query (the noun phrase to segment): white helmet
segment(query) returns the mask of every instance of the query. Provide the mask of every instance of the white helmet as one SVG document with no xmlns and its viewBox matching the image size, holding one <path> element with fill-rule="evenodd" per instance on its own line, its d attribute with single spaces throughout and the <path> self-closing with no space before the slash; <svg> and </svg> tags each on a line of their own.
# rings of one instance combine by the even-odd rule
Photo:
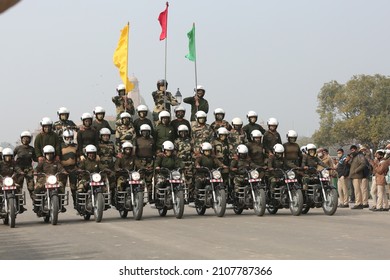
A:
<svg viewBox="0 0 390 280">
<path fill-rule="evenodd" d="M 309 143 L 311 144 L 307 144 L 306 146 L 306 150 L 308 151 L 313 149 L 316 150 L 317 150 L 317 147 L 313 144 Z"/>
<path fill-rule="evenodd" d="M 60 107 L 57 112 L 58 117 L 60 114 L 70 114 L 70 111 L 65 107 Z"/>
<path fill-rule="evenodd" d="M 100 136 L 105 135 L 111 135 L 111 131 L 107 128 L 103 128 L 99 131 L 100 135 Z"/>
<path fill-rule="evenodd" d="M 145 105 L 142 104 L 137 107 L 137 112 L 146 111 L 148 111 L 148 107 Z"/>
<path fill-rule="evenodd" d="M 32 138 L 32 134 L 28 131 L 23 131 L 20 136 L 20 138 L 24 137 L 28 137 Z"/>
<path fill-rule="evenodd" d="M 297 132 L 293 130 L 289 130 L 286 135 L 287 138 L 291 138 L 289 137 L 293 138 L 297 138 L 298 136 Z"/>
<path fill-rule="evenodd" d="M 159 114 L 159 121 L 161 121 L 163 117 L 167 117 L 170 118 L 171 116 L 169 112 L 167 111 L 161 111 Z"/>
<path fill-rule="evenodd" d="M 12 149 L 8 147 L 9 148 L 4 148 L 2 152 L 3 157 L 6 156 L 13 156 L 14 154 L 13 150 Z"/>
<path fill-rule="evenodd" d="M 64 131 L 62 135 L 64 142 L 64 143 L 68 145 L 69 144 L 73 143 L 73 140 L 74 134 L 73 130 L 67 130 L 69 129 L 65 130 Z M 65 138 L 71 138 L 71 140 L 65 140 Z"/>
<path fill-rule="evenodd" d="M 240 154 L 244 154 L 248 153 L 248 149 L 246 145 L 242 144 L 241 144 L 237 146 L 237 153 Z"/>
<path fill-rule="evenodd" d="M 217 134 L 218 135 L 228 135 L 229 133 L 229 131 L 224 127 L 220 127 L 219 129 L 218 127 Z"/>
<path fill-rule="evenodd" d="M 284 153 L 284 147 L 283 145 L 278 143 L 279 144 L 275 144 L 273 148 L 274 152 L 277 153 Z"/>
<path fill-rule="evenodd" d="M 252 140 L 257 137 L 261 137 L 263 136 L 261 132 L 262 131 L 260 131 L 256 129 L 251 132 L 251 136 Z"/>
<path fill-rule="evenodd" d="M 83 113 L 81 117 L 81 120 L 84 121 L 86 119 L 92 119 L 93 118 L 91 114 L 89 113 Z"/>
<path fill-rule="evenodd" d="M 125 141 L 122 145 L 122 152 L 123 152 L 125 148 L 133 148 L 133 146 L 131 142 L 127 141 Z"/>
<path fill-rule="evenodd" d="M 150 125 L 146 124 L 142 124 L 140 127 L 140 133 L 143 131 L 148 130 L 146 131 L 151 131 L 151 129 Z"/>
<path fill-rule="evenodd" d="M 55 153 L 55 151 L 54 147 L 50 145 L 46 145 L 43 149 L 43 154 L 51 153 Z"/>
<path fill-rule="evenodd" d="M 53 125 L 53 124 L 52 120 L 48 117 L 44 117 L 41 121 L 41 123 L 40 121 L 41 126 L 52 125 Z"/>
<path fill-rule="evenodd" d="M 91 145 L 87 145 L 85 149 L 86 153 L 96 153 L 97 151 L 97 149 L 94 145 L 90 144 Z"/>
<path fill-rule="evenodd" d="M 187 131 L 188 133 L 189 129 L 186 125 L 181 124 L 183 125 L 179 125 L 179 126 L 177 130 L 178 130 L 178 133 L 182 131 Z"/>
<path fill-rule="evenodd" d="M 124 112 L 120 114 L 120 119 L 126 118 L 130 118 L 131 120 L 131 116 L 128 112 Z"/>
<path fill-rule="evenodd" d="M 200 118 L 207 118 L 207 114 L 203 111 L 197 111 L 195 115 L 197 119 Z"/>
<path fill-rule="evenodd" d="M 197 85 L 197 88 L 195 89 L 199 90 L 203 90 L 205 93 L 205 88 L 201 85 Z"/>
<path fill-rule="evenodd" d="M 162 148 L 163 151 L 168 150 L 173 151 L 174 149 L 174 144 L 170 141 L 165 141 L 164 143 L 163 141 Z"/>
<path fill-rule="evenodd" d="M 118 90 L 116 91 L 125 90 L 126 90 L 126 88 L 124 84 L 119 84 L 116 89 Z"/>
<path fill-rule="evenodd" d="M 177 106 L 176 108 L 175 106 L 174 112 L 176 113 L 178 111 L 182 111 L 186 112 L 186 109 L 182 106 Z"/>
<path fill-rule="evenodd" d="M 257 119 L 258 115 L 255 111 L 248 111 L 247 115 L 246 115 L 248 119 L 251 117 L 256 117 Z"/>
<path fill-rule="evenodd" d="M 233 118 L 232 121 L 232 125 L 243 125 L 243 122 L 240 118 L 236 117 L 237 118 Z"/>
<path fill-rule="evenodd" d="M 301 152 L 306 154 L 307 152 L 307 146 L 303 146 L 300 148 Z"/>
<path fill-rule="evenodd" d="M 277 119 L 275 118 L 269 118 L 267 122 L 267 124 L 268 126 L 273 125 L 278 126 L 278 124 L 279 124 Z"/>
<path fill-rule="evenodd" d="M 104 108 L 100 106 L 99 106 L 95 107 L 95 108 L 93 112 L 95 115 L 101 113 L 105 114 L 105 112 L 106 112 Z"/>
<path fill-rule="evenodd" d="M 214 110 L 214 115 L 219 114 L 224 114 L 225 116 L 225 112 L 222 108 L 218 108 Z"/>
<path fill-rule="evenodd" d="M 201 144 L 201 150 L 204 151 L 208 150 L 212 150 L 212 146 L 209 142 L 205 142 Z"/>
</svg>

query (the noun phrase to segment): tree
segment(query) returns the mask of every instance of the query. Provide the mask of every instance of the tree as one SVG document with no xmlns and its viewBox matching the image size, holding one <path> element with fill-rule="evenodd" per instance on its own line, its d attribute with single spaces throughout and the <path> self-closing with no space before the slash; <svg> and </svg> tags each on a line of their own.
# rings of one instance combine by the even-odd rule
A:
<svg viewBox="0 0 390 280">
<path fill-rule="evenodd" d="M 352 143 L 363 143 L 375 148 L 386 139 L 390 139 L 390 78 L 378 74 L 373 76 L 365 75 L 354 76 L 345 84 L 341 84 L 336 81 L 332 81 L 323 85 L 318 96 L 318 102 L 317 112 L 320 116 L 320 129 L 315 132 L 313 136 L 315 143 L 322 146 L 343 146 Z"/>
</svg>

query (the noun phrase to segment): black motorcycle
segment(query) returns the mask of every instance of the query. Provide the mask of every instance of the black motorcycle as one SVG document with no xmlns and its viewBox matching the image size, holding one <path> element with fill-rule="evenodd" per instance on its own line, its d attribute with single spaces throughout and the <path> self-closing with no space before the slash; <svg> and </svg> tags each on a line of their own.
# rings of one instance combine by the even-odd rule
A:
<svg viewBox="0 0 390 280">
<path fill-rule="evenodd" d="M 52 225 L 56 225 L 58 222 L 58 215 L 63 207 L 68 205 L 69 197 L 69 193 L 67 192 L 63 194 L 59 193 L 59 180 L 58 176 L 62 173 L 58 173 L 54 175 L 48 175 L 44 173 L 36 173 L 35 175 L 38 177 L 42 176 L 46 177 L 45 188 L 45 192 L 36 194 L 33 202 L 34 210 L 38 217 L 42 217 L 46 223 L 51 222 Z"/>
<path fill-rule="evenodd" d="M 302 188 L 297 179 L 295 169 L 287 171 L 278 168 L 273 170 L 273 178 L 275 186 L 273 187 L 269 184 L 267 184 L 266 191 L 266 197 L 267 211 L 271 214 L 276 214 L 278 211 L 278 209 L 289 208 L 293 216 L 298 216 L 301 214 L 303 205 L 303 197 L 301 189 Z"/>
<path fill-rule="evenodd" d="M 253 209 L 257 216 L 263 216 L 265 211 L 266 205 L 265 185 L 260 177 L 259 169 L 247 169 L 245 168 L 238 171 L 238 173 L 243 177 L 243 182 L 242 186 L 235 187 L 239 190 L 234 191 L 235 186 L 232 185 L 230 200 L 233 206 L 233 211 L 238 215 L 242 213 L 244 209 Z"/>
<path fill-rule="evenodd" d="M 182 175 L 179 170 L 174 170 L 172 171 L 166 168 L 161 168 L 156 171 L 156 175 L 154 179 L 152 194 L 152 201 L 154 201 L 154 205 L 158 210 L 160 216 L 166 216 L 168 210 L 173 209 L 175 215 L 177 219 L 181 219 L 183 215 L 184 211 L 184 193 L 183 188 L 184 184 L 184 180 L 182 180 Z M 161 187 L 155 187 L 158 183 Z"/>
<path fill-rule="evenodd" d="M 87 192 L 77 192 L 76 197 L 76 210 L 78 211 L 79 215 L 84 217 L 84 220 L 90 220 L 91 215 L 95 215 L 94 216 L 96 222 L 101 222 L 103 217 L 103 212 L 109 208 L 110 202 L 110 192 L 103 192 L 106 185 L 102 177 L 102 173 L 104 173 L 104 171 L 93 173 L 86 170 L 78 171 L 79 174 L 85 173 L 89 174 L 90 179 L 86 186 Z"/>
<path fill-rule="evenodd" d="M 338 206 L 338 196 L 336 188 L 330 183 L 330 178 L 329 169 L 324 169 L 321 171 L 317 171 L 316 168 L 309 168 L 305 173 L 308 178 L 307 190 L 303 190 L 303 206 L 302 213 L 305 214 L 312 208 L 318 208 L 322 207 L 325 214 L 329 215 L 333 215 L 336 211 Z"/>
<path fill-rule="evenodd" d="M 121 170 L 117 171 L 117 175 L 125 175 L 127 178 L 119 190 L 119 185 L 116 192 L 114 200 L 115 200 L 115 206 L 119 213 L 121 218 L 125 218 L 128 216 L 128 212 L 131 211 L 133 212 L 133 216 L 135 220 L 141 220 L 143 212 L 143 208 L 146 203 L 144 203 L 144 195 L 145 185 L 143 180 L 141 180 L 140 170 L 136 171 L 127 170 L 126 168 Z"/>
<path fill-rule="evenodd" d="M 2 191 L 0 193 L 0 217 L 5 225 L 9 225 L 13 229 L 15 226 L 16 221 L 16 217 L 20 212 L 20 207 L 25 204 L 25 193 L 20 194 L 16 193 L 17 187 L 12 177 L 4 177 L 0 176 L 2 184 L 1 187 Z"/>
<path fill-rule="evenodd" d="M 223 217 L 225 213 L 226 209 L 226 194 L 221 173 L 218 169 L 214 170 L 210 170 L 206 167 L 200 167 L 195 169 L 195 174 L 200 173 L 204 175 L 204 180 L 203 187 L 195 191 L 196 193 L 194 198 L 195 206 L 198 215 L 204 215 L 207 208 L 213 208 L 215 213 L 219 217 Z"/>
</svg>

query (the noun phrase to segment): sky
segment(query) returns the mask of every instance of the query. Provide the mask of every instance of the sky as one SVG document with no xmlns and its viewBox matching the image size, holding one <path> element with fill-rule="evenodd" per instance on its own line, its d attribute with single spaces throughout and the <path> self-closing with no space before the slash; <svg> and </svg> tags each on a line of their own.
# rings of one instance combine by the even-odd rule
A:
<svg viewBox="0 0 390 280">
<path fill-rule="evenodd" d="M 187 34 L 195 21 L 196 27 L 197 71 L 198 83 L 206 88 L 205 97 L 210 103 L 209 124 L 214 120 L 213 109 L 222 108 L 226 111 L 226 118 L 229 122 L 235 117 L 241 117 L 246 124 L 246 113 L 251 109 L 259 113 L 259 121 L 265 123 L 269 117 L 276 117 L 280 124 L 278 129 L 284 142 L 286 133 L 290 129 L 296 130 L 299 136 L 311 136 L 319 126 L 319 117 L 316 111 L 318 94 L 323 84 L 335 80 L 343 84 L 357 74 L 380 74 L 388 76 L 390 72 L 390 38 L 388 30 L 390 23 L 390 1 L 333 0 L 319 1 L 304 0 L 284 1 L 244 0 L 239 1 L 221 0 L 171 0 L 169 8 L 166 76 L 169 84 L 167 89 L 174 94 L 179 87 L 183 97 L 192 96 L 195 85 L 194 63 L 184 57 L 188 52 Z M 166 1 L 154 0 L 127 1 L 123 0 L 23 0 L 18 4 L 0 15 L 0 129 L 0 142 L 16 143 L 22 130 L 36 130 L 42 117 L 51 117 L 55 122 L 58 108 L 64 106 L 71 110 L 70 118 L 78 123 L 83 112 L 92 112 L 95 106 L 103 106 L 109 115 L 114 115 L 116 109 L 110 98 L 116 94 L 115 88 L 121 82 L 118 71 L 111 60 L 118 41 L 121 29 L 130 21 L 129 74 L 138 78 L 141 95 L 150 109 L 154 106 L 151 94 L 156 88 L 156 81 L 165 77 L 165 42 L 159 40 L 161 29 L 157 17 L 164 10 Z M 185 105 L 189 117 L 189 106 Z"/>
</svg>

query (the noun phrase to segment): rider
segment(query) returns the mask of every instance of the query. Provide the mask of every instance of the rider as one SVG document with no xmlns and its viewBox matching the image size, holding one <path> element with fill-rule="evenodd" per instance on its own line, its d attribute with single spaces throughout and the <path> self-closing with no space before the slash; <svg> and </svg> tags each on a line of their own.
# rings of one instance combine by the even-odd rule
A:
<svg viewBox="0 0 390 280">
<path fill-rule="evenodd" d="M 157 90 L 153 92 L 152 91 L 152 95 L 155 105 L 153 112 L 153 119 L 156 123 L 159 119 L 159 113 L 163 111 L 167 111 L 170 112 L 171 106 L 176 106 L 180 104 L 176 98 L 169 92 L 167 90 L 168 86 L 168 82 L 166 80 L 162 79 L 157 81 Z"/>
<path fill-rule="evenodd" d="M 275 169 L 280 169 L 285 170 L 286 168 L 286 163 L 284 155 L 284 148 L 282 144 L 276 143 L 278 144 L 275 144 L 272 150 L 273 151 L 269 157 L 268 160 L 268 165 L 269 177 L 268 177 L 271 189 L 272 191 L 276 187 L 277 181 L 277 177 L 278 171 L 275 171 Z"/>
<path fill-rule="evenodd" d="M 130 115 L 134 115 L 134 105 L 133 100 L 126 95 L 126 88 L 124 84 L 119 84 L 116 89 L 117 93 L 117 96 L 112 97 L 112 101 L 115 105 L 116 106 L 116 110 L 117 120 L 119 120 L 121 113 L 126 112 L 130 114 Z"/>
<path fill-rule="evenodd" d="M 153 123 L 148 117 L 147 119 L 148 112 L 149 110 L 147 106 L 142 104 L 137 107 L 137 111 L 138 117 L 139 118 L 135 119 L 133 123 L 136 134 L 136 136 L 140 136 L 140 129 L 141 125 L 146 124 L 150 126 L 151 128 L 151 135 L 155 134 L 154 133 L 153 128 Z"/>
<path fill-rule="evenodd" d="M 248 111 L 247 115 L 246 116 L 248 120 L 248 124 L 246 124 L 243 128 L 247 136 L 249 142 L 250 140 L 251 142 L 251 132 L 254 130 L 259 130 L 263 135 L 266 131 L 260 124 L 256 123 L 258 119 L 258 114 L 254 111 Z"/>
<path fill-rule="evenodd" d="M 299 146 L 296 142 L 298 136 L 297 132 L 293 130 L 289 130 L 286 135 L 288 141 L 287 142 L 283 144 L 285 151 L 285 160 L 290 164 L 297 166 L 297 167 L 301 165 L 302 161 L 302 153 Z"/>
<path fill-rule="evenodd" d="M 16 157 L 16 165 L 21 169 L 24 174 L 18 175 L 16 178 L 17 183 L 21 186 L 23 186 L 24 178 L 26 181 L 27 188 L 31 199 L 33 199 L 34 183 L 34 179 L 33 175 L 34 171 L 32 165 L 32 163 L 37 161 L 37 157 L 36 157 L 34 148 L 30 145 L 32 138 L 32 134 L 28 131 L 23 131 L 20 136 L 21 141 L 21 145 L 17 146 L 14 151 L 15 159 Z"/>
<path fill-rule="evenodd" d="M 232 119 L 232 125 L 233 129 L 230 132 L 229 138 L 229 142 L 232 146 L 232 150 L 230 151 L 234 152 L 238 150 L 237 149 L 238 145 L 243 144 L 247 144 L 247 137 L 242 127 L 243 125 L 243 121 L 239 118 L 237 117 Z"/>
<path fill-rule="evenodd" d="M 80 157 L 82 161 L 84 158 L 83 154 L 84 154 L 83 150 L 84 150 L 86 146 L 91 144 L 92 145 L 97 146 L 99 141 L 99 132 L 95 130 L 96 129 L 92 127 L 92 122 L 93 116 L 89 113 L 83 113 L 81 117 L 82 123 L 83 124 L 80 129 L 81 130 L 77 133 L 78 155 Z"/>
<path fill-rule="evenodd" d="M 105 128 L 109 129 L 111 134 L 115 134 L 115 130 L 112 129 L 108 121 L 103 118 L 105 118 L 105 114 L 106 112 L 104 108 L 100 106 L 96 106 L 93 112 L 93 113 L 95 116 L 95 118 L 92 123 L 92 127 L 97 131 L 99 131 L 103 128 Z"/>
<path fill-rule="evenodd" d="M 69 178 L 69 187 L 70 187 L 73 200 L 73 205 L 76 206 L 76 197 L 77 173 L 76 175 L 78 158 L 77 155 L 77 144 L 74 143 L 74 134 L 73 130 L 65 130 L 63 133 L 63 141 L 61 144 L 61 153 L 60 158 L 61 164 L 64 168 L 68 175 L 62 176 L 62 182 L 63 186 L 66 186 L 67 178 Z"/>
<path fill-rule="evenodd" d="M 77 125 L 71 120 L 69 120 L 70 111 L 65 107 L 62 107 L 58 109 L 57 114 L 59 118 L 59 120 L 54 123 L 54 132 L 58 134 L 60 140 L 62 143 L 62 134 L 64 130 L 68 129 L 75 130 L 77 131 L 78 129 Z"/>
<path fill-rule="evenodd" d="M 251 158 L 254 163 L 260 166 L 264 166 L 265 164 L 265 159 L 264 150 L 263 146 L 261 142 L 262 138 L 262 132 L 256 129 L 251 131 L 251 139 L 249 143 L 247 144 L 249 157 Z"/>
<path fill-rule="evenodd" d="M 133 145 L 129 142 L 127 141 L 122 144 L 122 157 L 118 158 L 115 162 L 115 171 L 118 172 L 124 169 L 131 171 L 135 169 L 135 158 L 133 155 Z M 117 178 L 117 188 L 120 192 L 124 190 L 124 185 L 126 181 L 127 177 L 122 176 L 124 175 L 119 175 Z"/>
<path fill-rule="evenodd" d="M 229 123 L 229 122 L 224 119 L 225 115 L 225 111 L 221 108 L 218 108 L 214 110 L 215 121 L 210 125 L 210 126 L 214 133 L 214 137 L 215 136 L 217 135 L 217 131 L 220 127 L 224 127 L 225 128 L 229 131 L 233 128 L 232 127 Z"/>
<path fill-rule="evenodd" d="M 326 164 L 322 162 L 320 158 L 317 157 L 317 147 L 313 144 L 307 144 L 306 149 L 307 147 L 307 156 L 303 158 L 301 166 L 304 170 L 308 170 L 309 168 L 314 169 L 310 172 L 316 172 L 318 165 L 319 165 L 325 168 L 329 168 Z M 303 187 L 304 190 L 307 190 L 310 177 L 306 172 L 302 179 Z"/>
<path fill-rule="evenodd" d="M 121 125 L 117 125 L 115 136 L 116 140 L 115 145 L 116 143 L 116 150 L 119 151 L 121 150 L 121 145 L 126 141 L 128 141 L 133 142 L 136 136 L 135 129 L 132 122 L 131 116 L 128 112 L 124 112 L 120 114 L 120 119 Z"/>
<path fill-rule="evenodd" d="M 213 152 L 217 159 L 222 162 L 226 167 L 230 166 L 231 156 L 230 152 L 231 152 L 232 147 L 231 146 L 228 142 L 228 138 L 229 132 L 225 127 L 220 127 L 217 131 L 217 138 L 213 140 L 212 144 L 213 148 Z M 226 168 L 221 170 L 221 172 L 224 182 L 227 183 L 229 178 L 229 170 L 230 169 Z"/>
<path fill-rule="evenodd" d="M 44 162 L 39 162 L 35 169 L 35 173 L 43 173 L 47 175 L 45 176 L 39 175 L 35 187 L 34 193 L 36 194 L 43 193 L 45 190 L 46 176 L 53 175 L 55 175 L 58 173 L 67 174 L 64 168 L 59 161 L 56 160 L 55 148 L 51 145 L 47 145 L 43 148 Z M 59 188 L 58 190 L 60 194 L 65 194 L 65 187 L 62 182 L 63 178 L 59 177 Z M 66 212 L 66 208 L 62 205 L 61 212 Z M 38 206 L 34 206 L 34 212 L 37 212 L 39 208 Z"/>
<path fill-rule="evenodd" d="M 159 122 L 155 129 L 154 139 L 156 144 L 157 149 L 157 153 L 161 151 L 162 144 L 166 141 L 174 141 L 175 135 L 174 137 L 174 132 L 173 128 L 170 124 L 170 113 L 167 111 L 161 111 L 159 114 Z"/>
<path fill-rule="evenodd" d="M 43 150 L 44 146 L 49 145 L 53 146 L 55 150 L 57 157 L 56 159 L 59 160 L 60 148 L 60 140 L 55 132 L 53 132 L 53 123 L 51 119 L 47 117 L 45 117 L 41 120 L 40 124 L 42 128 L 42 131 L 35 137 L 34 146 L 36 157 L 37 155 L 38 162 L 43 162 L 44 160 Z"/>
<path fill-rule="evenodd" d="M 178 128 L 180 125 L 184 125 L 188 127 L 188 136 L 191 137 L 191 126 L 190 122 L 186 119 L 184 118 L 186 110 L 183 106 L 176 106 L 174 110 L 176 119 L 172 120 L 171 123 L 172 128 L 173 126 L 175 138 L 179 137 Z"/>
<path fill-rule="evenodd" d="M 211 142 L 212 140 L 213 132 L 209 125 L 206 123 L 207 119 L 207 114 L 203 111 L 199 111 L 197 112 L 196 113 L 196 122 L 192 127 L 192 139 L 195 156 L 195 157 L 199 155 L 200 155 L 201 145 L 204 142 Z"/>
<path fill-rule="evenodd" d="M 183 99 L 183 102 L 191 105 L 191 115 L 190 120 L 193 126 L 196 121 L 197 121 L 197 117 L 196 114 L 198 111 L 202 111 L 206 113 L 207 114 L 209 110 L 209 106 L 208 102 L 204 97 L 206 91 L 204 87 L 200 85 L 198 85 L 196 89 L 195 95 L 191 97 L 187 97 Z"/>
<path fill-rule="evenodd" d="M 279 124 L 278 120 L 275 118 L 269 118 L 267 122 L 268 128 L 268 130 L 264 133 L 263 140 L 263 145 L 267 157 L 272 155 L 272 151 L 275 144 L 282 144 L 281 138 L 279 133 L 277 132 L 277 128 Z"/>
<path fill-rule="evenodd" d="M 23 170 L 18 166 L 14 160 L 14 151 L 10 148 L 4 148 L 2 154 L 3 160 L 0 164 L 0 174 L 3 178 L 6 177 L 14 177 L 23 176 Z M 16 184 L 16 188 L 17 187 L 16 191 L 19 195 L 20 194 L 22 190 L 22 185 L 18 184 Z M 20 211 L 18 212 L 22 213 L 27 210 L 22 206 L 24 205 L 20 205 Z"/>
</svg>

